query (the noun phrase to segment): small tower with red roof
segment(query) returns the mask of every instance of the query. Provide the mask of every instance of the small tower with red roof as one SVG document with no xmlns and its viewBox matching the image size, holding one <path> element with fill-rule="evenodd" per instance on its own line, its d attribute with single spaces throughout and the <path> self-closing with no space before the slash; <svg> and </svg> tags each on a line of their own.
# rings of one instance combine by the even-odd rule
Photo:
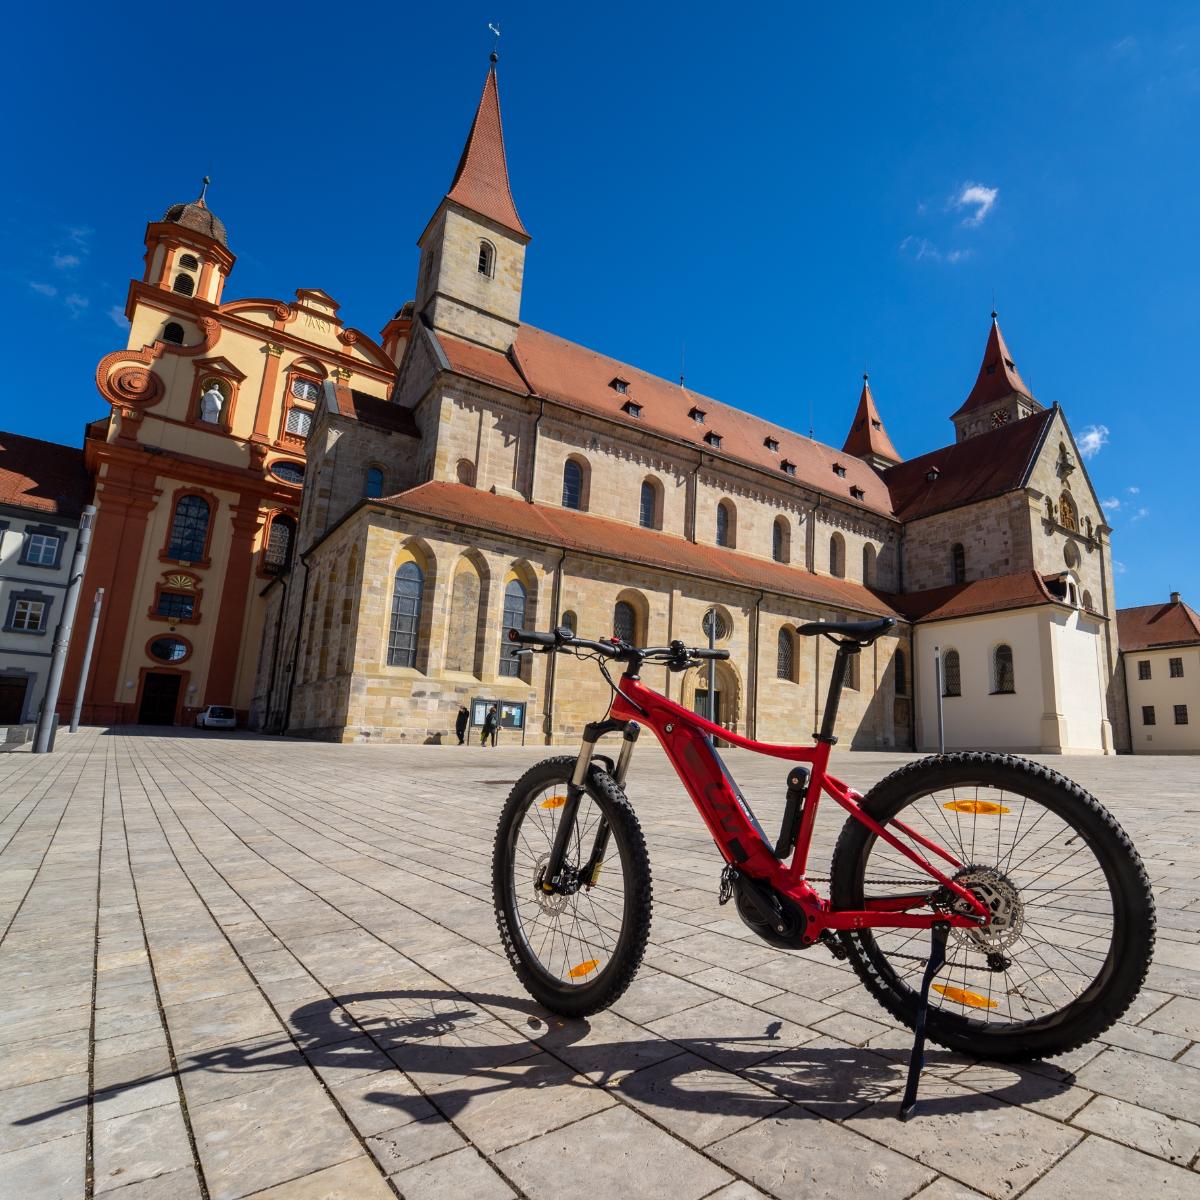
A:
<svg viewBox="0 0 1200 1200">
<path fill-rule="evenodd" d="M 992 322 L 980 370 L 972 390 L 962 405 L 951 417 L 955 425 L 959 442 L 979 434 L 1002 428 L 1012 422 L 1042 411 L 1044 406 L 1035 399 L 1020 375 L 999 327 L 997 313 L 992 311 Z"/>
<path fill-rule="evenodd" d="M 450 187 L 418 241 L 421 253 L 415 308 L 435 328 L 505 352 L 514 341 L 519 324 L 525 248 L 530 238 L 517 212 L 509 184 L 496 73 L 497 54 L 493 53 L 477 111 Z"/>
<path fill-rule="evenodd" d="M 869 385 L 869 376 L 864 372 L 862 390 L 853 422 L 843 447 L 844 452 L 864 460 L 875 469 L 881 471 L 902 461 L 884 426 Z"/>
</svg>

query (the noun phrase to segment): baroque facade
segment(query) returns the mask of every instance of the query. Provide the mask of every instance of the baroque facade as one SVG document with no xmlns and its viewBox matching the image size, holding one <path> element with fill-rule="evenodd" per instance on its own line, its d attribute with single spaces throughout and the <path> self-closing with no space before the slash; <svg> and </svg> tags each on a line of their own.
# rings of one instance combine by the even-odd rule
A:
<svg viewBox="0 0 1200 1200">
<path fill-rule="evenodd" d="M 929 746 L 940 698 L 947 744 L 1099 753 L 1127 748 L 1129 737 L 1115 626 L 1109 530 L 1062 411 L 1037 402 L 1017 371 L 994 314 L 977 380 L 953 419 L 954 443 L 903 462 L 888 435 L 866 378 L 842 449 L 826 446 L 520 321 L 527 233 L 509 186 L 494 60 L 457 171 L 422 235 L 415 293 L 383 330 L 383 350 L 395 371 L 370 374 L 369 396 L 331 371 L 313 408 L 294 558 L 265 584 L 250 719 L 263 729 L 340 740 L 442 740 L 461 706 L 499 705 L 511 738 L 568 741 L 607 707 L 608 689 L 593 667 L 566 657 L 514 656 L 502 637 L 508 626 L 570 626 L 585 637 L 619 635 L 647 644 L 705 641 L 705 614 L 716 612 L 715 639 L 732 653 L 716 670 L 714 701 L 720 723 L 764 740 L 805 740 L 817 720 L 833 661 L 829 645 L 795 632 L 807 620 L 893 615 L 898 627 L 858 660 L 838 718 L 842 742 L 866 748 Z M 706 677 L 654 668 L 646 680 L 686 705 L 708 702 Z"/>
</svg>

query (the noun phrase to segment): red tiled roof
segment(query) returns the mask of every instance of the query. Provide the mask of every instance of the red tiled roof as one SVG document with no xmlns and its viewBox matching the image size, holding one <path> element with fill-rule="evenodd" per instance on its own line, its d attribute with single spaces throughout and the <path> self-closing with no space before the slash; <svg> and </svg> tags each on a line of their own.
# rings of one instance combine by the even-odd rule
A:
<svg viewBox="0 0 1200 1200">
<path fill-rule="evenodd" d="M 862 391 L 855 416 L 843 447 L 843 452 L 862 458 L 873 455 L 890 460 L 894 463 L 902 461 L 884 427 L 869 386 L 868 378 L 864 374 Z"/>
<path fill-rule="evenodd" d="M 414 437 L 420 436 L 412 410 L 406 407 L 357 390 L 338 385 L 334 389 L 340 414 L 374 426 Z"/>
<path fill-rule="evenodd" d="M 82 449 L 0 431 L 0 503 L 65 516 L 78 516 L 93 496 L 93 482 L 85 467 Z"/>
<path fill-rule="evenodd" d="M 506 228 L 529 237 L 517 213 L 511 192 L 507 169 L 495 67 L 493 63 L 488 73 L 479 105 L 447 198 L 489 218 Z"/>
<path fill-rule="evenodd" d="M 571 510 L 533 504 L 462 485 L 437 481 L 427 483 L 379 502 L 404 511 L 517 536 L 533 542 L 613 558 L 752 589 L 768 591 L 857 612 L 896 616 L 894 608 L 862 585 L 817 574 L 719 547 L 694 544 L 678 537 Z"/>
<path fill-rule="evenodd" d="M 966 412 L 998 402 L 1015 392 L 1033 399 L 1032 394 L 1017 370 L 999 327 L 994 313 L 993 320 L 978 376 L 970 394 L 953 416 L 958 416 Z"/>
<path fill-rule="evenodd" d="M 1041 576 L 1031 570 L 901 595 L 890 595 L 885 598 L 909 620 L 916 623 L 1015 609 L 1048 603 L 1063 603 L 1052 595 Z"/>
<path fill-rule="evenodd" d="M 1050 409 L 888 468 L 881 474 L 890 494 L 895 516 L 904 521 L 926 516 L 1023 487 L 1035 455 L 1048 429 L 1055 410 Z"/>
<path fill-rule="evenodd" d="M 794 480 L 870 510 L 891 516 L 891 500 L 877 473 L 858 458 L 809 439 L 716 400 L 536 328 L 522 324 L 510 356 L 440 333 L 436 335 L 453 370 L 525 395 L 530 393 L 634 427 L 640 427 L 693 445 L 698 449 L 745 462 L 787 480 L 781 465 L 786 461 L 796 465 Z M 622 408 L 630 400 L 640 406 L 640 417 L 632 417 Z M 618 378 L 628 383 L 627 392 L 619 392 L 610 385 Z M 705 443 L 706 433 L 721 437 L 720 448 Z M 694 408 L 706 414 L 702 425 L 689 415 Z M 778 442 L 777 452 L 766 447 L 767 438 Z M 862 500 L 851 496 L 851 488 L 862 489 Z M 845 468 L 845 477 L 834 473 L 835 464 Z"/>
<path fill-rule="evenodd" d="M 1155 647 L 1200 642 L 1200 617 L 1185 602 L 1173 602 L 1117 610 L 1118 641 L 1120 650 L 1143 650 Z"/>
</svg>

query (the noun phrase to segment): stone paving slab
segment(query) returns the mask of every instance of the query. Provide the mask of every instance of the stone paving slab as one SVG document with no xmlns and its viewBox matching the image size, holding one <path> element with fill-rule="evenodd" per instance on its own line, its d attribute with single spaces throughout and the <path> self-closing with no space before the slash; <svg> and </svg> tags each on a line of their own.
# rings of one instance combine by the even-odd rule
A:
<svg viewBox="0 0 1200 1200">
<path fill-rule="evenodd" d="M 1144 1196 L 1200 1199 L 1200 760 L 1132 758 L 1051 760 L 1106 802 L 1137 842 L 1155 885 L 1161 932 L 1150 982 L 1131 1010 L 1100 1040 L 1052 1062 L 1015 1066 L 980 1063 L 930 1047 L 921 1115 L 905 1126 L 895 1118 L 910 1038 L 826 952 L 784 953 L 764 945 L 715 899 L 720 859 L 660 752 L 640 744 L 628 790 L 647 833 L 656 890 L 651 943 L 639 978 L 611 1011 L 575 1022 L 548 1013 L 526 995 L 499 952 L 490 898 L 491 841 L 507 789 L 545 748 L 338 746 L 253 737 L 128 728 L 60 734 L 56 754 L 0 756 L 0 1193 L 40 1200 L 111 1197 L 115 1200 L 317 1200 L 551 1198 L 579 1189 L 596 1200 L 662 1193 L 676 1200 L 745 1200 L 854 1195 L 949 1200 Z M 730 751 L 728 760 L 767 828 L 779 822 L 784 800 L 780 764 Z M 864 790 L 910 756 L 837 752 L 834 771 Z M 840 824 L 837 812 L 821 813 L 812 869 L 823 870 Z M 1084 919 L 1066 937 L 1090 938 Z"/>
</svg>

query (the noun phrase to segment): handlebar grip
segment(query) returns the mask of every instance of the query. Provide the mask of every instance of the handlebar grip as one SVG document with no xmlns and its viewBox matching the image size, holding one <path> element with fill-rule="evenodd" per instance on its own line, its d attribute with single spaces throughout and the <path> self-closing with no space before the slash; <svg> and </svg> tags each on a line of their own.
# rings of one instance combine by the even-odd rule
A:
<svg viewBox="0 0 1200 1200">
<path fill-rule="evenodd" d="M 544 633 L 533 631 L 527 631 L 510 628 L 507 635 L 509 642 L 541 646 L 553 646 L 557 644 L 556 636 L 552 633 Z"/>
<path fill-rule="evenodd" d="M 709 659 L 721 661 L 727 660 L 731 657 L 729 650 L 723 649 L 693 648 L 688 652 L 692 657 L 700 659 Z"/>
</svg>

